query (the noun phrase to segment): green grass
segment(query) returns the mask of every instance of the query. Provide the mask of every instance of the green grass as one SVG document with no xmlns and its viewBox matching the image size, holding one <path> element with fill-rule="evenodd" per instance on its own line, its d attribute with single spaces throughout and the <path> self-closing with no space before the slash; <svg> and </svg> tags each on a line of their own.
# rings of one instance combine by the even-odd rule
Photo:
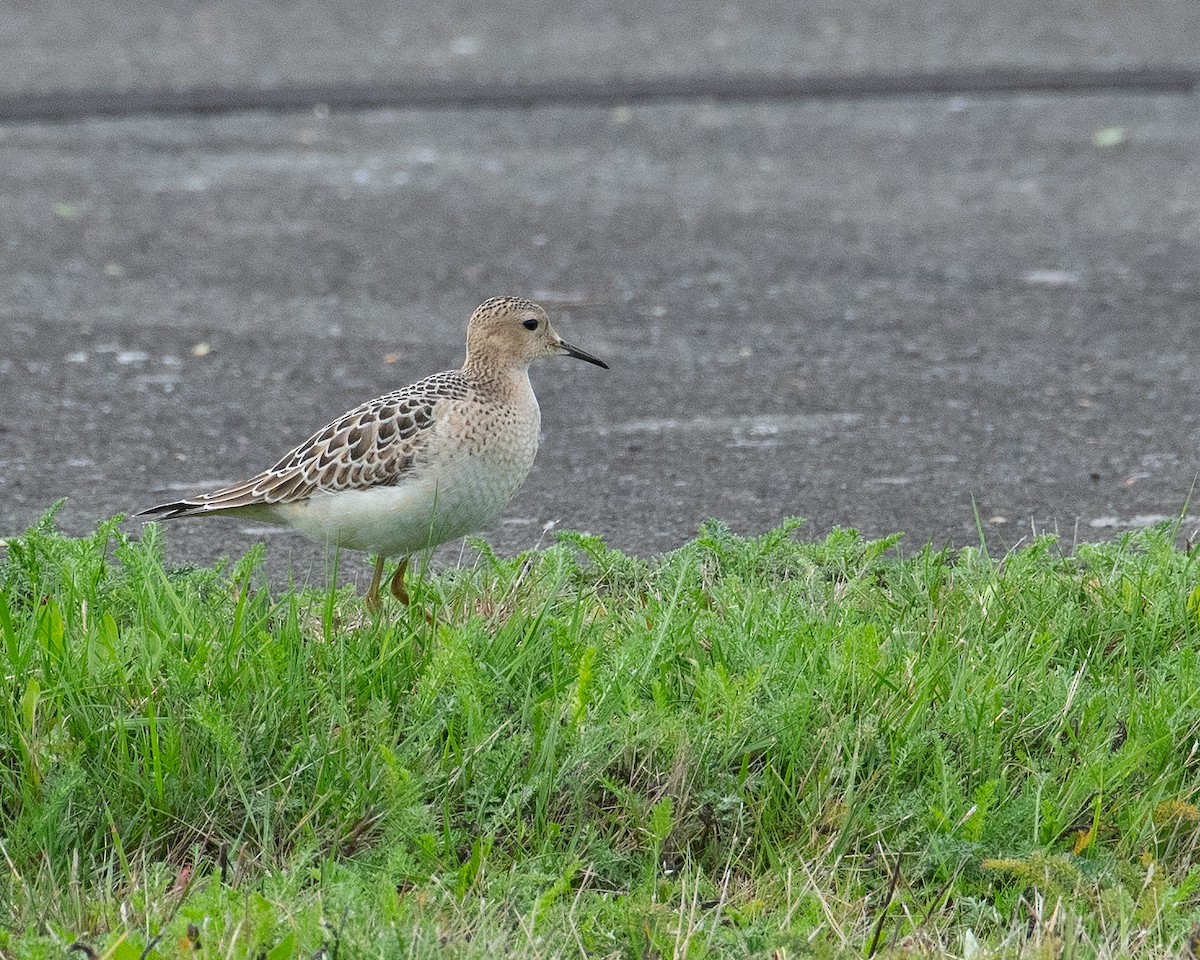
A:
<svg viewBox="0 0 1200 960">
<path fill-rule="evenodd" d="M 743 539 L 712 523 L 684 548 L 645 562 L 608 549 L 597 539 L 567 534 L 546 550 L 502 560 L 480 543 L 477 563 L 412 582 L 415 608 L 372 621 L 350 590 L 271 593 L 257 570 L 258 552 L 218 569 L 166 571 L 156 526 L 131 540 L 110 520 L 85 540 L 60 536 L 49 518 L 10 544 L 0 564 L 0 957 L 62 957 L 73 943 L 112 958 L 165 957 L 512 957 L 963 956 L 1155 956 L 1185 953 L 1200 919 L 1200 800 L 1200 561 L 1165 527 L 1070 551 L 1048 536 L 995 560 L 983 550 L 911 549 L 844 531 L 803 543 L 791 522 L 760 538 Z"/>
</svg>

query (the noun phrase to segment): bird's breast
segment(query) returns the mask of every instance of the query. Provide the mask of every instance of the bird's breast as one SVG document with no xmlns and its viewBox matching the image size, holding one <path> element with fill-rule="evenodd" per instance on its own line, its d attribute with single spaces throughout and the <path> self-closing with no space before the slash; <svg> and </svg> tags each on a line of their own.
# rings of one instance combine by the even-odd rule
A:
<svg viewBox="0 0 1200 960">
<path fill-rule="evenodd" d="M 441 425 L 439 443 L 446 467 L 466 473 L 492 474 L 501 485 L 512 484 L 514 489 L 527 476 L 537 452 L 540 433 L 540 412 L 535 401 L 531 405 L 494 404 L 476 405 L 460 404 L 451 410 Z M 437 459 L 437 453 L 430 449 L 431 459 Z"/>
<path fill-rule="evenodd" d="M 437 512 L 450 521 L 446 533 L 469 532 L 486 524 L 506 505 L 527 477 L 536 456 L 540 431 L 540 413 L 535 400 L 528 404 L 476 403 L 454 404 L 439 424 L 437 438 L 425 449 L 428 459 L 421 472 L 436 487 L 438 500 Z"/>
</svg>

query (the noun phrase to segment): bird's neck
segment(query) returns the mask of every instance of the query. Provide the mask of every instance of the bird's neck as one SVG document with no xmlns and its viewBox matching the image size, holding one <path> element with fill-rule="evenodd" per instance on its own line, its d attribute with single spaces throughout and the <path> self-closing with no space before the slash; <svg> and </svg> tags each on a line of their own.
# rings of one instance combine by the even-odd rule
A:
<svg viewBox="0 0 1200 960">
<path fill-rule="evenodd" d="M 469 354 L 462 368 L 462 374 L 477 390 L 503 402 L 520 401 L 533 393 L 528 373 L 528 364 L 484 364 L 475 362 Z"/>
</svg>

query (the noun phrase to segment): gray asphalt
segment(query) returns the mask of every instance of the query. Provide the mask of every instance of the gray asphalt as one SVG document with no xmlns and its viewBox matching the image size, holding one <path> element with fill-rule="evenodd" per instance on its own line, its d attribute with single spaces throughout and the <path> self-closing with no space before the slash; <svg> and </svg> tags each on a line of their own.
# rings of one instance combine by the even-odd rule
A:
<svg viewBox="0 0 1200 960">
<path fill-rule="evenodd" d="M 375 109 L 156 115 L 0 123 L 0 326 L 0 535 L 18 532 L 61 496 L 63 529 L 82 534 L 99 519 L 252 474 L 347 406 L 459 361 L 466 314 L 486 296 L 512 292 L 545 301 L 569 339 L 611 361 L 611 372 L 556 359 L 534 371 L 546 436 L 531 480 L 486 537 L 504 553 L 545 542 L 547 524 L 602 534 L 612 545 L 646 554 L 678 546 L 710 515 L 747 534 L 800 514 L 813 538 L 840 524 L 875 535 L 904 530 L 909 543 L 977 543 L 976 512 L 990 544 L 1002 547 L 1043 529 L 1090 540 L 1183 512 L 1200 465 L 1197 323 L 1200 318 L 1200 102 L 1193 94 L 1136 91 L 733 100 L 677 96 L 671 102 L 508 109 Z M 785 4 L 700 5 L 690 27 L 652 6 L 641 22 L 613 7 L 566 15 L 556 5 L 518 4 L 503 18 L 428 24 L 392 43 L 369 9 L 320 44 L 321 6 L 294 6 L 319 25 L 310 40 L 269 16 L 232 41 L 233 5 L 211 4 L 209 40 L 196 20 L 77 22 L 72 29 L 0 30 L 0 94 L 33 96 L 289 84 L 514 81 L 531 64 L 545 77 L 676 81 L 694 71 L 932 71 L 964 67 L 1091 69 L 1198 66 L 1195 6 L 1186 1 L 1153 6 L 1154 38 L 1132 28 L 1135 6 L 1105 5 L 1105 17 L 989 12 L 971 21 L 933 2 L 911 23 L 894 21 L 880 4 L 781 27 Z M 204 563 L 267 537 L 270 570 L 323 577 L 321 555 L 294 536 L 215 520 L 172 525 L 171 560 Z M 21 19 L 7 6 L 0 27 Z"/>
<path fill-rule="evenodd" d="M 216 0 L 193 4 L 142 3 L 131 0 L 47 0 L 38 4 L 8 0 L 0 4 L 0 91 L 30 95 L 51 92 L 183 90 L 198 86 L 270 89 L 327 84 L 431 84 L 653 79 L 669 82 L 701 74 L 763 73 L 778 76 L 895 74 L 959 69 L 1100 69 L 1199 65 L 1200 9 L 1192 0 L 1011 0 L 1005 4 L 955 0 L 918 0 L 900 5 L 888 0 L 714 0 L 563 3 L 552 0 L 505 0 L 490 4 L 421 5 L 382 0 L 335 4 L 314 0 Z"/>
</svg>

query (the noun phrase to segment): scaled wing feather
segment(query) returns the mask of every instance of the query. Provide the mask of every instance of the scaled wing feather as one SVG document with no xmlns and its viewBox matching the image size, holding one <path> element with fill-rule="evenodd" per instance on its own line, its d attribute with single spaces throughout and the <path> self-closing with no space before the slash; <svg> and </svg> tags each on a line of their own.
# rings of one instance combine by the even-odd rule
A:
<svg viewBox="0 0 1200 960">
<path fill-rule="evenodd" d="M 379 397 L 351 410 L 284 455 L 274 466 L 247 480 L 194 498 L 155 507 L 143 512 L 167 518 L 191 514 L 301 501 L 320 491 L 335 491 L 396 484 L 418 463 L 440 405 L 449 400 L 466 398 L 468 387 L 458 371 L 447 371 L 407 388 Z"/>
</svg>

